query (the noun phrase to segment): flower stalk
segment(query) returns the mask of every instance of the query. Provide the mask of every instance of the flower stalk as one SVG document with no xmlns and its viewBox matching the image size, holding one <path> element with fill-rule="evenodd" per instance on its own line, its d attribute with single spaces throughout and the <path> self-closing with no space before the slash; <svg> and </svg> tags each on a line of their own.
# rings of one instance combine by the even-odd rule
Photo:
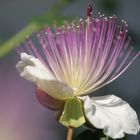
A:
<svg viewBox="0 0 140 140">
<path fill-rule="evenodd" d="M 67 139 L 65 140 L 72 140 L 73 134 L 73 128 L 71 127 L 69 127 L 67 133 Z"/>
</svg>

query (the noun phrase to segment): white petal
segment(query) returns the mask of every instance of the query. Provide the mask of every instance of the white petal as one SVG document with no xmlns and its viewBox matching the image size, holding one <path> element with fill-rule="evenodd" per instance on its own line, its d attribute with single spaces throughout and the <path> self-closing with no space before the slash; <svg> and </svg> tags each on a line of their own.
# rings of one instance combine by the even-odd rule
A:
<svg viewBox="0 0 140 140">
<path fill-rule="evenodd" d="M 140 129 L 140 128 L 136 112 L 130 107 L 130 105 L 118 97 L 117 97 L 113 95 L 109 95 L 107 96 L 95 97 L 90 99 L 88 96 L 83 97 L 82 100 L 84 101 L 84 105 L 83 106 L 85 115 L 89 122 L 95 127 L 101 129 L 103 129 L 104 134 L 110 137 L 115 139 L 118 138 L 122 138 L 124 135 L 124 133 L 131 134 L 137 134 Z"/>
<path fill-rule="evenodd" d="M 56 78 L 45 66 L 46 65 L 43 65 L 39 59 L 35 58 L 32 56 L 25 53 L 21 53 L 21 61 L 16 65 L 17 69 L 20 73 L 21 77 L 23 77 L 28 80 L 33 82 L 38 85 L 40 89 L 41 89 L 48 94 L 53 97 L 57 99 L 61 99 L 62 100 L 71 97 L 73 97 L 73 92 L 74 92 L 72 88 L 71 88 L 67 85 L 66 84 L 59 81 Z"/>
</svg>

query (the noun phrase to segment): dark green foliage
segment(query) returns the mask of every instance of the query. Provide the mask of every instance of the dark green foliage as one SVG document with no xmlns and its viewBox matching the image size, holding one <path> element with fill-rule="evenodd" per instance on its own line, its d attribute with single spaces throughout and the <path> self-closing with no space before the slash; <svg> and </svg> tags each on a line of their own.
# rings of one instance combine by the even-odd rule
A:
<svg viewBox="0 0 140 140">
<path fill-rule="evenodd" d="M 77 136 L 74 140 L 114 140 L 108 137 L 103 134 L 102 130 L 92 129 L 88 129 L 84 131 Z M 118 139 L 116 140 L 127 140 L 127 134 L 124 138 Z"/>
</svg>

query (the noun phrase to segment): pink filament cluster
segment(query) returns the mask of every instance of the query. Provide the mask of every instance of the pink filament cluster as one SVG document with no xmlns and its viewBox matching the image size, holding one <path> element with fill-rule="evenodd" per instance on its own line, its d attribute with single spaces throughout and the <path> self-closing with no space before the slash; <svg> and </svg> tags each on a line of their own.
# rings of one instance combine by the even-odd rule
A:
<svg viewBox="0 0 140 140">
<path fill-rule="evenodd" d="M 125 71 L 136 58 L 140 53 L 140 52 L 135 54 L 129 46 L 131 38 L 126 35 L 128 31 L 126 21 L 118 22 L 116 16 L 108 17 L 101 16 L 100 18 L 91 19 L 90 15 L 85 22 L 81 19 L 70 24 L 66 23 L 61 27 L 55 27 L 53 33 L 49 27 L 39 32 L 37 35 L 40 45 L 40 47 L 35 47 L 37 46 L 30 38 L 26 43 L 24 49 L 27 53 L 32 55 L 40 59 L 50 70 L 55 76 L 59 80 L 63 82 L 76 89 L 76 93 L 82 95 L 80 94 L 85 94 L 96 90 L 100 88 L 113 81 Z"/>
</svg>

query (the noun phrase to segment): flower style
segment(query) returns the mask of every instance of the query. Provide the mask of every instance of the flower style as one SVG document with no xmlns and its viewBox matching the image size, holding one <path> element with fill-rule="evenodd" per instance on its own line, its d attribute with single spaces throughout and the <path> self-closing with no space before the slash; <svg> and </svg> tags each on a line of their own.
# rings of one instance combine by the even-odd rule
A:
<svg viewBox="0 0 140 140">
<path fill-rule="evenodd" d="M 96 128 L 103 129 L 104 134 L 114 139 L 123 137 L 124 133 L 131 134 L 137 134 L 140 128 L 136 113 L 129 105 L 129 104 L 114 95 L 110 95 L 98 97 L 90 97 L 85 94 L 93 92 L 110 83 L 122 74 L 132 63 L 138 56 L 140 52 L 134 55 L 132 48 L 129 48 L 130 39 L 127 35 L 127 24 L 123 20 L 120 24 L 115 16 L 109 17 L 91 18 L 92 12 L 92 8 L 90 5 L 88 8 L 87 20 L 85 22 L 81 19 L 71 24 L 66 23 L 61 27 L 53 27 L 54 32 L 48 27 L 39 32 L 37 36 L 41 47 L 38 48 L 36 43 L 35 45 L 30 38 L 26 43 L 25 47 L 20 51 L 21 55 L 21 61 L 18 61 L 17 68 L 20 73 L 21 77 L 33 82 L 37 85 L 37 95 L 41 101 L 43 97 L 47 102 L 43 102 L 48 108 L 56 110 L 63 108 L 63 112 L 60 118 L 60 122 L 65 126 L 79 127 L 80 125 L 84 124 L 86 120 Z"/>
</svg>

